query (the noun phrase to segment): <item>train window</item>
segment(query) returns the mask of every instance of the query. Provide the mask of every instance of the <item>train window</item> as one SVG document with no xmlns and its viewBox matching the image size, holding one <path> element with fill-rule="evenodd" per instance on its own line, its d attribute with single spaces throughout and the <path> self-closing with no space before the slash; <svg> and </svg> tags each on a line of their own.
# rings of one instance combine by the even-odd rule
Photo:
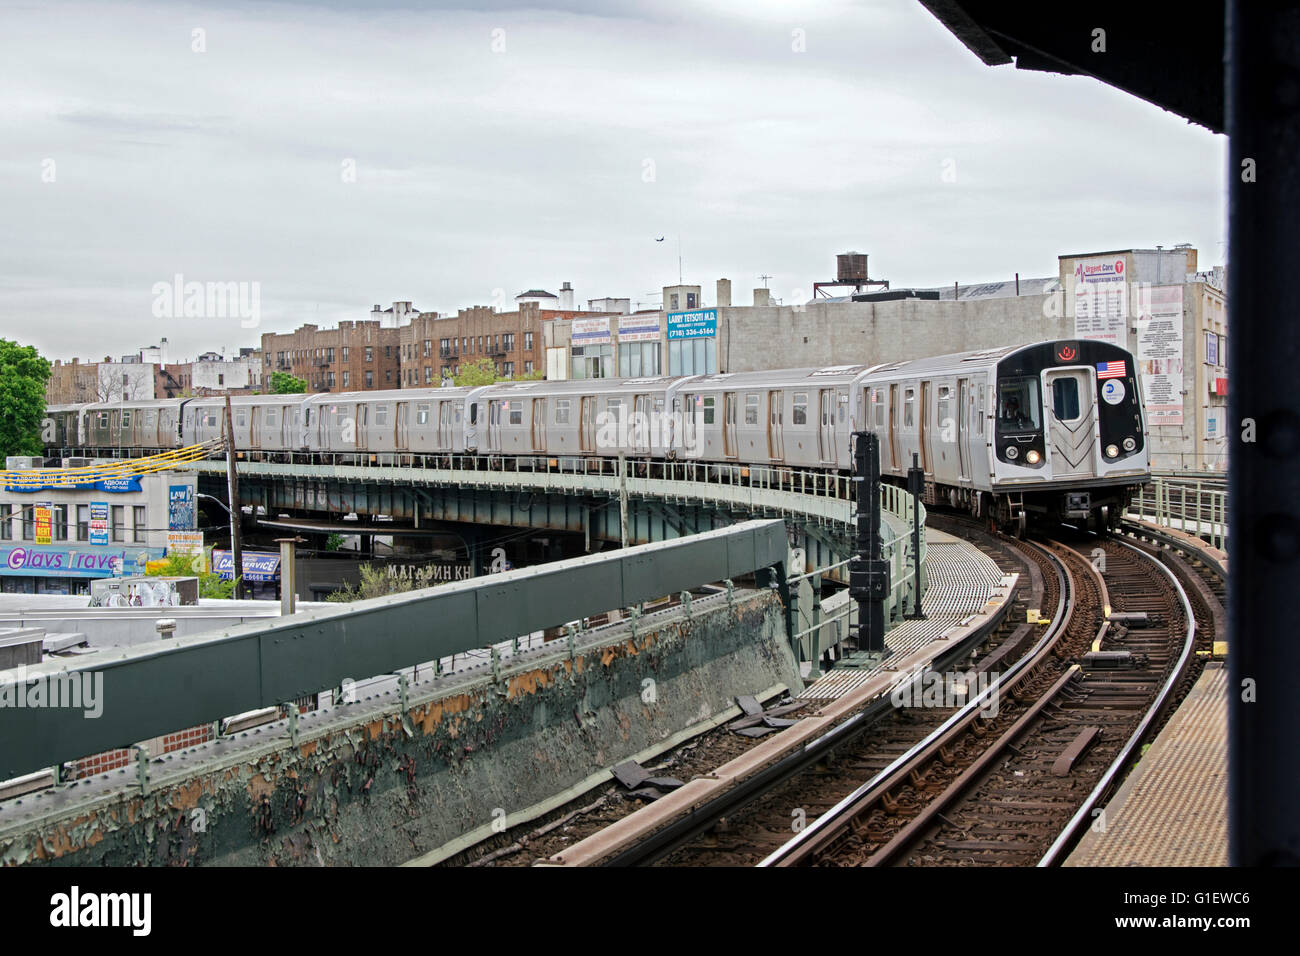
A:
<svg viewBox="0 0 1300 956">
<path fill-rule="evenodd" d="M 430 404 L 421 403 L 416 405 L 416 421 L 417 425 L 424 425 L 428 424 L 430 416 Z"/>
<path fill-rule="evenodd" d="M 985 429 L 986 399 L 985 386 L 981 384 L 978 390 L 978 406 L 976 412 L 977 430 L 979 435 L 983 435 Z"/>
<path fill-rule="evenodd" d="M 131 427 L 131 411 L 123 409 L 121 413 L 121 423 L 123 428 L 127 428 Z"/>
<path fill-rule="evenodd" d="M 146 410 L 144 417 L 144 424 L 147 426 L 155 426 L 155 412 L 152 410 Z"/>
<path fill-rule="evenodd" d="M 703 411 L 703 423 L 706 425 L 712 425 L 715 421 L 715 396 L 705 396 L 702 403 Z"/>
<path fill-rule="evenodd" d="M 517 400 L 509 402 L 509 424 L 514 425 L 522 425 L 522 402 Z"/>
<path fill-rule="evenodd" d="M 791 420 L 793 425 L 803 425 L 807 424 L 807 406 L 808 398 L 807 393 L 795 393 L 792 398 L 792 418 Z"/>
<path fill-rule="evenodd" d="M 474 403 L 469 406 L 469 424 L 473 425 L 477 424 L 477 414 L 478 404 Z"/>
<path fill-rule="evenodd" d="M 566 399 L 558 399 L 556 403 L 555 420 L 556 424 L 568 424 L 570 420 L 570 400 Z"/>
<path fill-rule="evenodd" d="M 998 432 L 1033 430 L 1038 430 L 1041 426 L 1039 383 L 1035 377 L 1007 378 L 998 383 Z"/>
<path fill-rule="evenodd" d="M 915 389 L 907 388 L 904 392 L 903 417 L 903 426 L 911 428 L 914 424 Z"/>
<path fill-rule="evenodd" d="M 458 404 L 453 406 L 453 419 L 455 424 L 458 425 L 462 422 L 462 406 Z"/>
<path fill-rule="evenodd" d="M 246 427 L 247 423 L 247 410 L 241 408 L 236 416 L 236 425 L 239 427 Z"/>
<path fill-rule="evenodd" d="M 273 405 L 264 409 L 264 423 L 267 425 L 275 425 L 277 420 L 277 410 Z"/>
<path fill-rule="evenodd" d="M 1052 391 L 1053 411 L 1056 418 L 1062 421 L 1072 421 L 1080 417 L 1079 396 L 1077 379 L 1072 378 L 1057 378 L 1052 383 Z"/>
<path fill-rule="evenodd" d="M 376 405 L 375 410 L 374 425 L 386 425 L 387 423 L 388 406 L 384 405 Z"/>
<path fill-rule="evenodd" d="M 745 425 L 758 425 L 759 394 L 747 394 L 745 400 Z"/>
</svg>

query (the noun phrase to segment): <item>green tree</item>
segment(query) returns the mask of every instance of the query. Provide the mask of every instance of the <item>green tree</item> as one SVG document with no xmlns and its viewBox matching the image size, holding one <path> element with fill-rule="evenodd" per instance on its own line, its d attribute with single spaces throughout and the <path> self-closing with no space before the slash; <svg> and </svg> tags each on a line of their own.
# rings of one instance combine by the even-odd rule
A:
<svg viewBox="0 0 1300 956">
<path fill-rule="evenodd" d="M 271 394 L 288 394 L 307 393 L 307 382 L 288 373 L 279 371 L 274 371 L 271 377 Z"/>
<path fill-rule="evenodd" d="M 38 354 L 35 348 L 0 338 L 0 451 L 5 455 L 40 455 L 43 450 L 42 420 L 45 414 L 45 390 L 51 374 L 50 362 Z"/>
<path fill-rule="evenodd" d="M 492 384 L 499 380 L 495 363 L 487 357 L 482 357 L 460 366 L 460 372 L 453 379 L 455 386 L 467 386 L 474 387 Z"/>
<path fill-rule="evenodd" d="M 398 575 L 392 567 L 387 569 L 365 564 L 360 567 L 360 581 L 356 584 L 347 584 L 327 596 L 326 600 L 333 602 L 348 602 L 368 599 L 406 592 L 432 586 L 434 569 L 430 567 L 416 568 L 413 574 Z"/>
<path fill-rule="evenodd" d="M 230 599 L 234 597 L 238 579 L 225 580 L 219 574 L 200 570 L 199 555 L 187 552 L 171 552 L 158 562 L 150 562 L 153 566 L 146 572 L 148 576 L 181 577 L 199 577 L 199 598 Z M 208 549 L 206 566 L 211 567 L 211 549 Z"/>
</svg>

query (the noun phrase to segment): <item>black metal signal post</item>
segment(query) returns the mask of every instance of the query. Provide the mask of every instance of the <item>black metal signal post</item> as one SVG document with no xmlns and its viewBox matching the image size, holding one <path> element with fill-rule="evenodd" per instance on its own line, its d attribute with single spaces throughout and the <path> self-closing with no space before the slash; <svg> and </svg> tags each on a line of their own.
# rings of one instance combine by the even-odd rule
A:
<svg viewBox="0 0 1300 956">
<path fill-rule="evenodd" d="M 857 602 L 858 622 L 855 634 L 857 649 L 865 652 L 884 653 L 884 603 L 890 591 L 890 567 L 882 556 L 879 440 L 875 434 L 867 432 L 854 432 L 852 438 L 857 510 L 855 552 L 849 566 L 850 597 Z"/>
</svg>

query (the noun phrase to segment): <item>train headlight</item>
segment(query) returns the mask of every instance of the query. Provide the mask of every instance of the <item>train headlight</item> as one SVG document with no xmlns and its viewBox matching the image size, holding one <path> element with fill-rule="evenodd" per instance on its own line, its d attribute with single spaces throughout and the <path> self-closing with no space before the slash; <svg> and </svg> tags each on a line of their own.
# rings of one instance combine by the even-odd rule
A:
<svg viewBox="0 0 1300 956">
<path fill-rule="evenodd" d="M 1019 454 L 1018 449 L 1014 446 L 1010 446 L 1006 448 L 1005 453 L 1006 457 L 1010 460 L 1015 460 Z"/>
<path fill-rule="evenodd" d="M 1123 447 L 1126 451 L 1132 452 L 1136 446 L 1136 440 L 1131 436 L 1125 438 L 1122 443 Z"/>
<path fill-rule="evenodd" d="M 1108 458 L 1114 458 L 1118 456 L 1119 450 L 1117 446 L 1112 444 L 1106 446 L 1105 453 Z"/>
<path fill-rule="evenodd" d="M 1026 462 L 1032 465 L 1035 465 L 1039 462 L 1041 457 L 1038 451 L 1032 449 L 1026 453 Z"/>
</svg>

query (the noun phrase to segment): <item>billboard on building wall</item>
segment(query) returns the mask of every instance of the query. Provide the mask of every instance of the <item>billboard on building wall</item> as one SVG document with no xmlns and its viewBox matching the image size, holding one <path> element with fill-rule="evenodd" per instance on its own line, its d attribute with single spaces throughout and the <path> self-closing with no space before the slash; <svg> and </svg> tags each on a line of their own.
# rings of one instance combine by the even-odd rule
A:
<svg viewBox="0 0 1300 956">
<path fill-rule="evenodd" d="M 89 506 L 89 543 L 93 545 L 107 545 L 109 541 L 109 505 L 105 502 L 91 502 Z"/>
<path fill-rule="evenodd" d="M 717 333 L 717 309 L 705 309 L 692 311 L 667 313 L 667 340 L 715 337 Z"/>
<path fill-rule="evenodd" d="M 33 506 L 33 514 L 35 526 L 35 543 L 39 545 L 52 545 L 52 510 L 49 502 L 40 502 Z"/>
<path fill-rule="evenodd" d="M 1077 260 L 1074 269 L 1074 295 L 1075 337 L 1109 342 L 1122 347 L 1126 345 L 1125 323 L 1128 315 L 1127 299 L 1128 285 L 1124 258 L 1120 255 Z"/>
<path fill-rule="evenodd" d="M 1172 425 L 1179 426 L 1184 424 L 1183 377 L 1183 290 L 1181 286 L 1157 286 L 1149 289 L 1149 300 L 1143 302 L 1137 322 L 1137 363 L 1148 422 L 1152 426 Z"/>
<path fill-rule="evenodd" d="M 643 315 L 625 315 L 620 317 L 618 332 L 620 342 L 659 341 L 660 331 L 657 312 Z"/>
<path fill-rule="evenodd" d="M 611 339 L 610 328 L 610 320 L 608 316 L 597 318 L 573 318 L 570 330 L 571 345 L 577 346 L 609 343 Z"/>
<path fill-rule="evenodd" d="M 194 489 L 192 485 L 170 485 L 168 494 L 169 510 L 169 523 L 168 527 L 170 531 L 190 531 L 196 527 L 195 512 Z"/>
</svg>

